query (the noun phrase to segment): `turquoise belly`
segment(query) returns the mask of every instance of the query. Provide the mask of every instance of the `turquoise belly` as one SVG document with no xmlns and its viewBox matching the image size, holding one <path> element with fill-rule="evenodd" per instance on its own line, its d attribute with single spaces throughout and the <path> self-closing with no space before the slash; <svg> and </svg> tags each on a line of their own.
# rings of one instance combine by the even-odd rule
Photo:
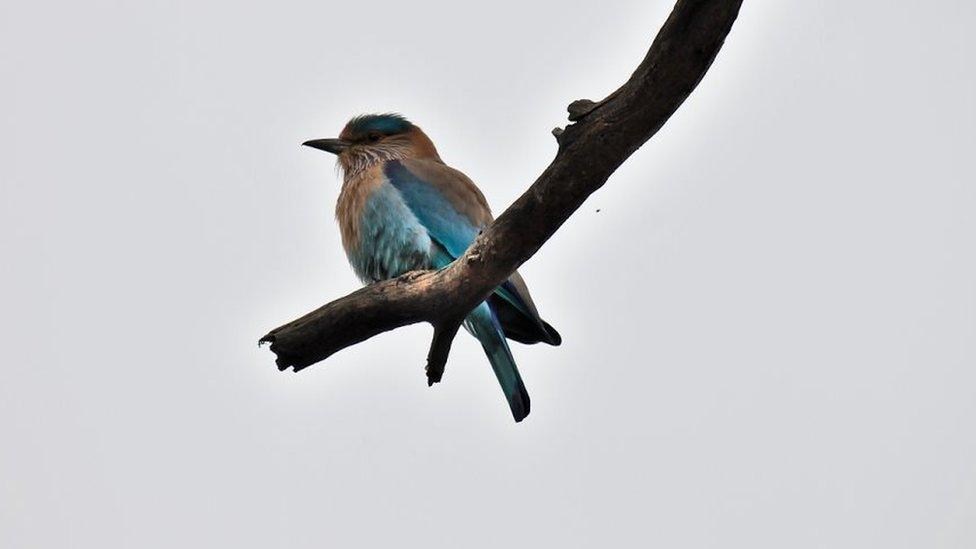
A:
<svg viewBox="0 0 976 549">
<path fill-rule="evenodd" d="M 431 268 L 431 240 L 426 229 L 405 203 L 399 191 L 388 183 L 384 182 L 367 199 L 361 215 L 359 246 L 348 254 L 351 265 L 361 280 L 368 283 L 395 277 L 412 270 Z"/>
</svg>

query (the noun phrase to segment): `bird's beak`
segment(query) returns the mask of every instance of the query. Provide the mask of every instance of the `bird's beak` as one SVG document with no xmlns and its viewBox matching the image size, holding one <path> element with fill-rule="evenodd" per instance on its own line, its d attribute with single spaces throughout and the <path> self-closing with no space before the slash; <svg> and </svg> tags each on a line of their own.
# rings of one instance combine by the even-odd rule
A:
<svg viewBox="0 0 976 549">
<path fill-rule="evenodd" d="M 351 143 L 341 139 L 330 138 L 326 139 L 317 139 L 306 141 L 301 145 L 310 147 L 338 155 L 348 147 L 352 144 Z"/>
</svg>

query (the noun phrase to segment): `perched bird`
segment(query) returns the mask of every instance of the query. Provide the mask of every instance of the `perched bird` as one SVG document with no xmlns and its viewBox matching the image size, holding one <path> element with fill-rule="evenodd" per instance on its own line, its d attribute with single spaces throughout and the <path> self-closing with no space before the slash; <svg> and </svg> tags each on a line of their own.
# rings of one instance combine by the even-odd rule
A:
<svg viewBox="0 0 976 549">
<path fill-rule="evenodd" d="M 366 284 L 395 277 L 412 270 L 444 268 L 465 252 L 481 230 L 493 220 L 484 196 L 468 177 L 443 162 L 430 139 L 420 128 L 398 114 L 372 114 L 352 118 L 337 138 L 311 140 L 302 144 L 337 155 L 344 181 L 335 210 L 345 252 L 358 277 Z M 464 326 L 482 345 L 517 422 L 529 415 L 530 400 L 505 338 L 528 344 L 543 342 L 553 345 L 561 344 L 561 335 L 540 317 L 523 280 L 516 272 L 465 318 Z"/>
</svg>

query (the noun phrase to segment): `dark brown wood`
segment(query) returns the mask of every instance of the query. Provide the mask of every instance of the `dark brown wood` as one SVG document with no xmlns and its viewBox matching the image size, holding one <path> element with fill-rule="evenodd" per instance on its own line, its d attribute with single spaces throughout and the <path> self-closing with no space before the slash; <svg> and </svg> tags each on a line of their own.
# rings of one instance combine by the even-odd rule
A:
<svg viewBox="0 0 976 549">
<path fill-rule="evenodd" d="M 483 232 L 463 256 L 441 271 L 416 272 L 368 286 L 269 332 L 259 342 L 269 343 L 279 368 L 299 370 L 324 359 L 338 351 L 386 331 L 417 322 L 432 323 L 435 333 L 428 359 L 428 382 L 439 381 L 460 320 L 532 256 L 584 202 L 626 159 L 657 132 L 701 81 L 722 45 L 738 13 L 742 0 L 679 0 L 642 61 L 628 81 L 602 101 L 577 100 L 569 106 L 571 125 L 553 132 L 560 146 L 555 158 L 534 184 Z"/>
</svg>

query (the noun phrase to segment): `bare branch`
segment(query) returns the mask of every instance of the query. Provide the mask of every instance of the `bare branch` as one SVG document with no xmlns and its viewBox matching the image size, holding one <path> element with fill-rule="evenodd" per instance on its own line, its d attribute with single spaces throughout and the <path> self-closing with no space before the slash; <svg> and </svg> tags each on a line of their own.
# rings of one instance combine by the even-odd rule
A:
<svg viewBox="0 0 976 549">
<path fill-rule="evenodd" d="M 435 325 L 431 346 L 428 355 L 427 370 L 428 386 L 440 382 L 444 371 L 451 346 L 454 339 L 461 325 L 461 319 L 456 320 L 449 320 L 440 325 Z"/>
<path fill-rule="evenodd" d="M 720 49 L 738 13 L 742 0 L 679 0 L 644 59 L 626 83 L 602 101 L 577 100 L 569 106 L 571 125 L 553 131 L 559 144 L 558 154 L 533 185 L 481 234 L 465 254 L 442 271 L 413 273 L 368 286 L 271 331 L 261 339 L 277 356 L 277 366 L 282 370 L 292 366 L 296 371 L 329 357 L 333 353 L 383 332 L 417 322 L 429 322 L 436 328 L 428 360 L 428 383 L 438 382 L 461 319 L 538 250 L 626 159 L 660 129 L 702 79 Z"/>
</svg>

